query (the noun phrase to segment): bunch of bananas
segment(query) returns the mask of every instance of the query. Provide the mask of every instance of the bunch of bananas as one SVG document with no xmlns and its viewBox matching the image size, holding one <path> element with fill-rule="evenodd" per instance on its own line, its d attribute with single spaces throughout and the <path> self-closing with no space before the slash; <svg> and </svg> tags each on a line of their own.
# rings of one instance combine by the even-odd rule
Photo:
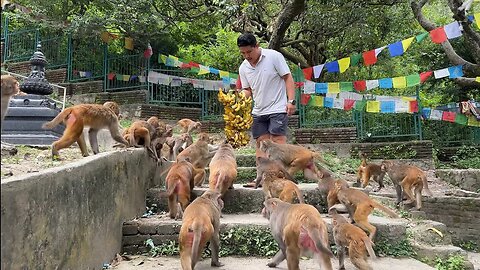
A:
<svg viewBox="0 0 480 270">
<path fill-rule="evenodd" d="M 234 90 L 230 90 L 226 95 L 220 87 L 218 95 L 218 99 L 224 106 L 224 113 L 223 117 L 225 122 L 225 134 L 228 142 L 235 148 L 247 145 L 250 140 L 248 132 L 253 122 L 253 117 L 251 116 L 252 102 L 252 97 L 247 98 L 243 92 L 238 93 Z"/>
</svg>

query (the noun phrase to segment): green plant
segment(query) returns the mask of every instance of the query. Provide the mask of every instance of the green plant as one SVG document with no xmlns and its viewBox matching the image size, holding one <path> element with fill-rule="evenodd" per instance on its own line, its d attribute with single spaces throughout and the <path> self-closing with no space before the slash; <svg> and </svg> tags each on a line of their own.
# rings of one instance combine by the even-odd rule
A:
<svg viewBox="0 0 480 270">
<path fill-rule="evenodd" d="M 373 149 L 372 153 L 372 157 L 390 159 L 408 159 L 416 157 L 417 153 L 416 150 L 410 148 L 406 145 L 404 144 L 400 144 L 398 145 L 388 145 Z"/>
<path fill-rule="evenodd" d="M 440 259 L 442 258 L 437 258 L 435 261 L 435 268 L 438 270 L 461 270 L 465 269 L 464 264 L 465 260 L 463 256 L 457 255 L 453 255 L 455 256 L 451 256 L 445 260 Z"/>
<path fill-rule="evenodd" d="M 470 240 L 471 241 L 467 241 L 459 243 L 458 246 L 465 250 L 474 252 L 478 252 L 480 251 L 480 247 L 479 244 Z"/>
<path fill-rule="evenodd" d="M 145 245 L 150 249 L 149 251 L 149 255 L 153 257 L 160 255 L 172 256 L 180 254 L 179 253 L 179 247 L 177 242 L 175 241 L 171 241 L 167 243 L 164 243 L 156 247 L 151 238 L 145 241 Z"/>
<path fill-rule="evenodd" d="M 271 234 L 266 228 L 253 226 L 255 227 L 239 227 L 230 229 L 220 235 L 221 245 L 220 256 L 239 255 L 249 256 L 252 254 L 259 256 L 272 256 L 279 250 L 278 246 Z"/>
<path fill-rule="evenodd" d="M 452 158 L 455 167 L 458 168 L 464 169 L 471 168 L 480 169 L 480 150 L 478 147 L 472 146 L 462 145 L 457 151 L 455 155 Z"/>
<path fill-rule="evenodd" d="M 377 255 L 385 256 L 400 257 L 411 257 L 417 254 L 416 253 L 407 237 L 399 241 L 393 242 L 390 240 L 384 239 L 376 240 L 375 244 L 374 249 Z"/>
<path fill-rule="evenodd" d="M 124 128 L 130 127 L 133 121 L 130 119 L 121 119 L 119 122 L 121 127 Z"/>
</svg>

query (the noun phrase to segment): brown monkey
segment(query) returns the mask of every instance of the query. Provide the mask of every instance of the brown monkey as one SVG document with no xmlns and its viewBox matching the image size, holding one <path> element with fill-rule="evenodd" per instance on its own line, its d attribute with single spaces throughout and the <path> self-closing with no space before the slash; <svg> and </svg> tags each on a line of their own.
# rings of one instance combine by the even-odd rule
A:
<svg viewBox="0 0 480 270">
<path fill-rule="evenodd" d="M 428 183 L 426 175 L 424 171 L 417 167 L 412 165 L 403 164 L 397 163 L 390 161 L 383 161 L 381 165 L 382 170 L 387 173 L 394 184 L 396 190 L 397 200 L 397 207 L 401 204 L 405 192 L 408 198 L 407 204 L 413 203 L 415 200 L 417 210 L 421 209 L 422 205 L 422 190 L 424 189 L 428 196 L 432 196 L 432 194 L 428 187 Z M 412 191 L 413 188 L 414 194 Z"/>
<path fill-rule="evenodd" d="M 346 187 L 349 187 L 348 183 L 345 180 L 341 179 L 336 179 L 332 177 L 332 173 L 328 170 L 324 168 L 321 166 L 319 166 L 319 169 L 322 175 L 322 178 L 318 182 L 318 186 L 320 193 L 323 197 L 325 200 L 326 198 L 328 208 L 329 208 L 338 203 L 339 203 L 337 196 L 337 189 L 335 188 L 335 184 L 338 183 Z"/>
<path fill-rule="evenodd" d="M 188 205 L 190 201 L 191 195 L 194 185 L 194 173 L 193 166 L 188 159 L 181 159 L 183 160 L 178 160 L 174 163 L 172 165 L 166 177 L 166 188 L 168 197 L 168 201 L 169 215 L 171 219 L 181 219 L 184 211 Z"/>
<path fill-rule="evenodd" d="M 201 122 L 196 122 L 190 119 L 186 118 L 184 119 L 182 119 L 177 122 L 177 125 L 179 125 L 181 129 L 181 133 L 187 133 L 192 134 L 190 133 L 194 130 L 197 130 L 199 133 L 201 130 L 202 125 Z"/>
<path fill-rule="evenodd" d="M 1 75 L 1 119 L 2 123 L 6 114 L 11 97 L 20 93 L 24 93 L 20 91 L 19 84 L 15 77 L 14 77 L 10 75 Z"/>
<path fill-rule="evenodd" d="M 179 235 L 180 255 L 181 264 L 183 270 L 193 270 L 200 257 L 208 240 L 211 244 L 211 266 L 218 267 L 224 265 L 219 262 L 219 256 L 220 238 L 219 234 L 220 228 L 220 217 L 223 206 L 223 202 L 220 197 L 221 195 L 218 191 L 208 190 L 199 197 L 194 200 L 185 210 L 184 216 Z"/>
<path fill-rule="evenodd" d="M 112 101 L 108 101 L 103 104 L 103 106 L 104 106 L 112 110 L 118 118 L 120 116 L 120 112 L 119 107 L 117 103 Z"/>
<path fill-rule="evenodd" d="M 228 189 L 233 189 L 233 184 L 237 177 L 237 165 L 233 147 L 227 143 L 222 143 L 219 147 L 212 159 L 209 166 L 210 171 L 209 182 L 209 188 L 213 190 L 217 190 L 221 192 L 222 196 L 223 197 Z"/>
<path fill-rule="evenodd" d="M 137 120 L 131 124 L 128 130 L 124 131 L 124 139 L 127 135 L 130 146 L 139 147 L 142 145 L 146 148 L 151 149 L 151 140 L 154 138 L 156 131 L 154 127 L 146 121 L 141 120 Z"/>
<path fill-rule="evenodd" d="M 215 153 L 214 151 L 210 152 L 208 143 L 210 139 L 207 133 L 200 133 L 197 141 L 188 147 L 180 153 L 177 157 L 177 159 L 182 158 L 188 157 L 191 161 L 195 168 L 200 168 L 204 169 L 208 164 Z"/>
<path fill-rule="evenodd" d="M 337 254 L 339 262 L 339 269 L 345 269 L 344 265 L 345 253 L 345 248 L 348 248 L 348 252 L 350 259 L 355 267 L 361 270 L 372 270 L 373 268 L 367 263 L 367 251 L 372 259 L 377 259 L 372 247 L 374 244 L 362 229 L 348 222 L 347 219 L 338 213 L 335 208 L 331 208 L 328 213 L 332 216 L 333 228 L 333 233 L 334 239 L 337 249 Z"/>
<path fill-rule="evenodd" d="M 321 172 L 319 172 L 314 162 L 314 158 L 318 158 L 322 163 L 326 163 L 321 157 L 318 153 L 313 152 L 308 149 L 304 147 L 299 145 L 283 144 L 276 143 L 269 139 L 261 142 L 260 145 L 260 150 L 266 153 L 268 157 L 273 160 L 277 160 L 281 162 L 286 167 L 289 174 L 293 176 L 297 171 L 303 170 L 305 178 L 318 181 L 322 177 Z"/>
<path fill-rule="evenodd" d="M 255 182 L 255 186 L 253 187 L 257 188 L 261 186 L 262 178 L 263 173 L 266 172 L 272 171 L 277 172 L 277 177 L 281 178 L 285 178 L 292 181 L 296 183 L 296 180 L 290 175 L 282 164 L 282 163 L 276 160 L 270 160 L 269 158 L 263 157 L 257 157 L 257 178 L 253 181 Z M 247 183 L 246 187 L 250 187 L 249 183 L 248 185 Z"/>
<path fill-rule="evenodd" d="M 263 173 L 263 189 L 266 199 L 273 198 L 278 198 L 283 201 L 290 203 L 294 203 L 294 198 L 297 196 L 299 203 L 304 203 L 303 197 L 302 193 L 296 184 L 290 180 L 278 177 L 277 172 L 273 171 L 267 171 Z"/>
<path fill-rule="evenodd" d="M 360 187 L 365 188 L 367 186 L 370 179 L 373 175 L 373 180 L 379 184 L 378 188 L 377 188 L 372 191 L 377 192 L 380 190 L 384 187 L 383 181 L 384 175 L 385 177 L 385 172 L 382 170 L 380 165 L 373 163 L 367 163 L 366 157 L 367 158 L 365 153 L 360 153 L 360 156 L 362 160 L 361 164 L 358 168 L 357 175 L 357 186 L 362 186 Z"/>
<path fill-rule="evenodd" d="M 370 198 L 369 196 L 362 191 L 346 187 L 340 183 L 335 183 L 335 188 L 337 189 L 337 193 L 338 201 L 346 207 L 348 211 L 350 216 L 358 227 L 368 232 L 371 240 L 373 240 L 376 232 L 376 228 L 368 222 L 368 217 L 372 211 L 376 208 L 382 211 L 388 215 L 393 218 L 398 218 L 398 216 L 395 212 Z"/>
<path fill-rule="evenodd" d="M 186 133 L 184 133 L 174 137 L 169 137 L 165 142 L 165 144 L 169 147 L 169 151 L 168 156 L 169 156 L 169 160 L 175 160 L 178 154 L 182 151 L 187 147 L 193 144 L 193 140 L 190 134 Z"/>
<path fill-rule="evenodd" d="M 62 137 L 57 141 L 52 144 L 52 158 L 59 158 L 59 150 L 70 146 L 77 141 L 83 156 L 88 156 L 88 153 L 83 135 L 83 130 L 84 126 L 89 126 L 89 140 L 94 154 L 99 153 L 97 138 L 97 134 L 100 129 L 108 128 L 113 139 L 120 143 L 121 143 L 128 147 L 128 142 L 124 139 L 120 133 L 120 128 L 117 116 L 115 114 L 111 109 L 99 104 L 79 104 L 65 109 L 52 120 L 44 124 L 41 128 L 48 129 L 52 129 L 62 122 L 66 125 L 66 127 Z"/>
<path fill-rule="evenodd" d="M 169 137 L 173 136 L 173 127 L 160 121 L 158 127 L 156 128 L 157 132 L 155 139 L 152 140 L 152 146 L 155 150 L 156 148 L 157 156 L 161 158 L 161 153 L 163 146 L 163 145 Z"/>
<path fill-rule="evenodd" d="M 267 265 L 270 267 L 275 267 L 285 259 L 287 259 L 288 270 L 299 270 L 299 258 L 302 251 L 306 251 L 313 252 L 314 256 L 319 258 L 321 269 L 332 270 L 331 258 L 333 255 L 329 248 L 327 227 L 316 208 L 307 204 L 291 204 L 276 198 L 272 198 L 265 201 L 262 213 L 269 221 L 272 234 L 281 249 Z"/>
</svg>

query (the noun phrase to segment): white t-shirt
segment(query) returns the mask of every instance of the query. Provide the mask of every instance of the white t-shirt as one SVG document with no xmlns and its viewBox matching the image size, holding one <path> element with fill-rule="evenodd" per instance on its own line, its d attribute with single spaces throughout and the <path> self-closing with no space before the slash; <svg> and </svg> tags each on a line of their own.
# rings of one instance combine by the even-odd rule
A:
<svg viewBox="0 0 480 270">
<path fill-rule="evenodd" d="M 291 72 L 282 54 L 274 50 L 261 48 L 261 55 L 259 60 L 255 67 L 254 67 L 245 59 L 239 67 L 239 73 L 243 89 L 244 88 L 251 87 L 254 102 L 253 115 L 264 115 L 276 113 L 286 113 L 287 99 L 285 80 L 281 77 Z"/>
</svg>

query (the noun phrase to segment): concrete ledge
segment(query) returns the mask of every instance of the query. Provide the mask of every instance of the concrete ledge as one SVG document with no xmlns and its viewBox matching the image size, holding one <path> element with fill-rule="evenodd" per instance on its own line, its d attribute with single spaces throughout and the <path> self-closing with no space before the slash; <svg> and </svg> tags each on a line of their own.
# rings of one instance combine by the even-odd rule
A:
<svg viewBox="0 0 480 270">
<path fill-rule="evenodd" d="M 1 185 L 1 269 L 101 269 L 103 264 L 110 261 L 121 249 L 122 222 L 143 214 L 145 210 L 145 191 L 151 186 L 156 174 L 155 162 L 141 149 L 101 153 L 61 167 L 48 169 L 42 172 L 7 179 Z"/>
<path fill-rule="evenodd" d="M 444 181 L 452 184 L 462 189 L 475 192 L 480 192 L 480 169 L 464 169 L 460 170 L 456 169 L 436 169 L 435 173 L 437 177 Z"/>
</svg>

